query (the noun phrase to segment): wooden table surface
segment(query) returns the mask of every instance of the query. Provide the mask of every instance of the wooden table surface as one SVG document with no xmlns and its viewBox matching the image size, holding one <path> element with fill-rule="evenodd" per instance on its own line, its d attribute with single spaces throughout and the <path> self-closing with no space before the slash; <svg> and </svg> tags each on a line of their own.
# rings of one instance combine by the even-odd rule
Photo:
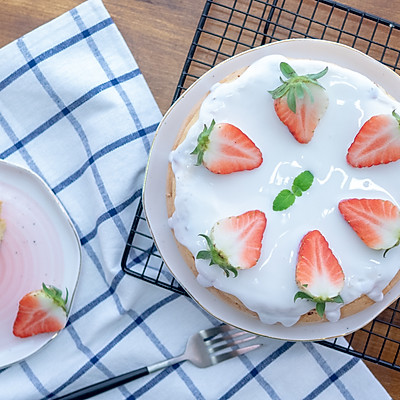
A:
<svg viewBox="0 0 400 400">
<path fill-rule="evenodd" d="M 126 41 L 136 60 L 162 112 L 166 111 L 170 105 L 196 28 L 204 6 L 205 0 L 102 0 Z M 80 0 L 0 0 L 0 48 L 26 33 L 76 6 L 83 1 Z M 342 3 L 400 24 L 400 0 L 341 0 Z M 385 367 L 370 363 L 366 363 L 373 373 L 395 400 L 400 400 L 400 373 Z M 249 0 L 241 0 L 245 3 Z"/>
</svg>

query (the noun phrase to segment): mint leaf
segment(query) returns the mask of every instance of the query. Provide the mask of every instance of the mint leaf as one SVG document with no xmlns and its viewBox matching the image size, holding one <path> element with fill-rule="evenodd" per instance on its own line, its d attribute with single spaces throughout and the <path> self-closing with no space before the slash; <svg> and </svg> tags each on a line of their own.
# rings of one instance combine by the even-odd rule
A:
<svg viewBox="0 0 400 400">
<path fill-rule="evenodd" d="M 292 191 L 295 196 L 298 197 L 302 196 L 303 191 L 297 186 L 293 185 L 292 185 Z"/>
<path fill-rule="evenodd" d="M 284 189 L 278 194 L 274 200 L 273 205 L 273 210 L 276 211 L 282 211 L 288 208 L 293 204 L 295 200 L 295 196 L 290 190 L 286 189 Z"/>
<path fill-rule="evenodd" d="M 294 179 L 292 187 L 292 191 L 296 194 L 297 191 L 300 190 L 303 192 L 309 189 L 311 186 L 313 182 L 314 178 L 313 174 L 309 171 L 305 171 L 301 173 Z"/>
</svg>

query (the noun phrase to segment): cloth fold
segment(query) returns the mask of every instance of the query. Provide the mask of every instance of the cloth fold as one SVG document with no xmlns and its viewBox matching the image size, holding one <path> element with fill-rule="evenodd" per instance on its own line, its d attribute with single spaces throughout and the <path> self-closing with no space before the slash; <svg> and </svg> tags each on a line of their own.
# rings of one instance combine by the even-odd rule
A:
<svg viewBox="0 0 400 400">
<path fill-rule="evenodd" d="M 121 257 L 141 193 L 145 168 L 153 135 L 161 118 L 161 114 L 133 57 L 107 11 L 100 0 L 89 0 L 56 19 L 40 27 L 0 50 L 0 158 L 31 169 L 42 177 L 62 203 L 76 228 L 82 247 L 82 268 L 68 324 L 56 338 L 38 352 L 21 362 L 0 370 L 0 400 L 52 399 L 91 384 L 181 353 L 189 336 L 195 332 L 220 323 L 187 298 L 125 275 L 120 266 Z M 99 399 L 218 399 L 341 399 L 390 398 L 386 392 L 369 371 L 361 360 L 312 343 L 295 343 L 265 339 L 267 345 L 261 349 L 206 369 L 199 369 L 188 363 L 168 368 L 98 396 Z"/>
</svg>

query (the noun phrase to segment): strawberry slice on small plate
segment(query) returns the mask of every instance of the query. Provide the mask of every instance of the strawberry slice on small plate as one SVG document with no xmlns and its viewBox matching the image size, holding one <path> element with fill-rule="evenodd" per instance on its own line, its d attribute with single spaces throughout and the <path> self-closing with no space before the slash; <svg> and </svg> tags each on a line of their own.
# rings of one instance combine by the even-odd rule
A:
<svg viewBox="0 0 400 400">
<path fill-rule="evenodd" d="M 41 178 L 29 170 L 5 161 L 0 161 L 0 198 L 2 202 L 1 219 L 5 221 L 6 227 L 0 247 L 0 369 L 22 360 L 36 352 L 58 334 L 56 333 L 44 333 L 24 338 L 13 335 L 13 325 L 17 315 L 19 302 L 29 292 L 42 289 L 42 283 L 60 288 L 64 293 L 68 289 L 69 297 L 68 308 L 73 299 L 80 271 L 81 251 L 79 238 L 67 214 L 56 197 Z"/>
<path fill-rule="evenodd" d="M 57 332 L 64 328 L 67 321 L 67 312 L 68 290 L 64 299 L 62 296 L 62 291 L 54 286 L 47 286 L 43 283 L 41 289 L 27 293 L 20 301 L 17 315 L 13 327 L 13 333 L 16 337 L 25 338 L 44 333 L 49 333 Z"/>
</svg>

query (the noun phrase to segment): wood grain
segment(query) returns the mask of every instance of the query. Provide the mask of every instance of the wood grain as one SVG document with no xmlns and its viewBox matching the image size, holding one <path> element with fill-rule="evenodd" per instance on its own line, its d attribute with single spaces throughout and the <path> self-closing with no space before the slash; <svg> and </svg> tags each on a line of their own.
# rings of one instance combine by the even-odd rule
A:
<svg viewBox="0 0 400 400">
<path fill-rule="evenodd" d="M 168 109 L 172 101 L 181 72 L 200 17 L 204 6 L 205 0 L 104 0 L 105 5 L 132 52 L 163 114 Z M 75 0 L 1 0 L 0 5 L 0 48 L 5 45 L 83 2 Z M 342 3 L 400 24 L 400 0 L 341 0 Z M 369 368 L 395 400 L 400 400 L 400 373 L 385 367 L 367 362 Z M 375 345 L 378 352 L 380 345 L 378 341 Z M 244 4 L 248 0 L 241 0 Z"/>
</svg>

